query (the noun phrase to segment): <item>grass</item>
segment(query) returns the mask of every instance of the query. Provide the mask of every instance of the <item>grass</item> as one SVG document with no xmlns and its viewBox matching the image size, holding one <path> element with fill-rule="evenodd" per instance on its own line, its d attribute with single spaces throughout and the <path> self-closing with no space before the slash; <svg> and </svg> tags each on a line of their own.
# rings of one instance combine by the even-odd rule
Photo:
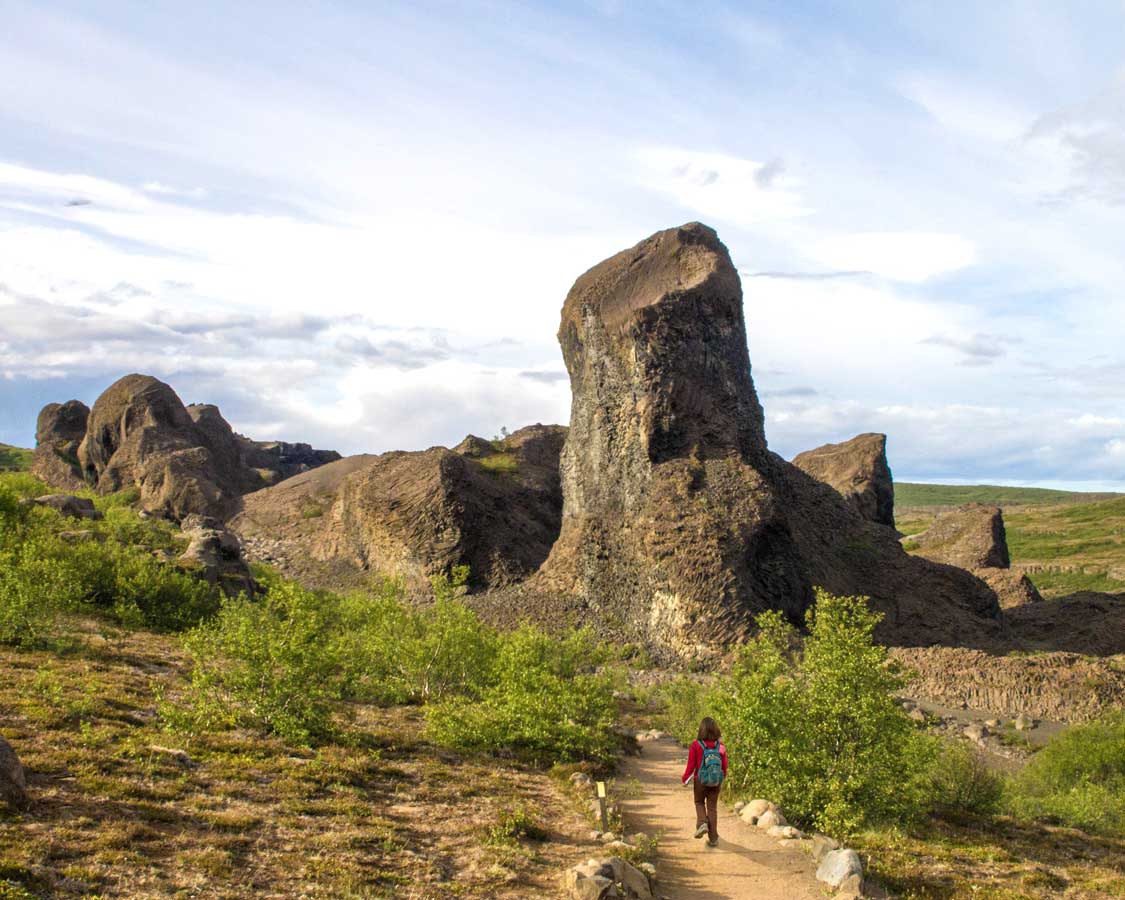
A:
<svg viewBox="0 0 1125 900">
<path fill-rule="evenodd" d="M 32 450 L 0 443 L 0 472 L 11 471 L 28 471 L 32 463 L 33 454 Z"/>
<path fill-rule="evenodd" d="M 489 758 L 453 754 L 424 743 L 422 712 L 416 707 L 378 708 L 355 703 L 348 738 L 309 749 L 238 730 L 206 735 L 169 732 L 157 716 L 155 688 L 172 698 L 186 689 L 187 661 L 176 637 L 139 632 L 106 643 L 93 625 L 83 625 L 76 650 L 66 655 L 0 649 L 0 730 L 18 751 L 28 772 L 32 806 L 23 813 L 0 812 L 0 900 L 70 896 L 150 898 L 205 896 L 219 900 L 316 896 L 351 898 L 508 898 L 551 895 L 561 868 L 589 851 L 578 846 L 589 829 L 547 771 Z M 191 759 L 187 766 L 155 746 L 183 750 Z"/>
<path fill-rule="evenodd" d="M 1120 496 L 1110 493 L 1096 493 L 1074 492 L 1040 488 L 984 485 L 950 485 L 895 482 L 895 504 L 904 507 L 939 506 L 956 506 L 974 502 L 1002 506 L 1021 504 L 1044 505 L 1068 504 L 1109 499 Z"/>
<path fill-rule="evenodd" d="M 505 475 L 515 473 L 519 467 L 518 459 L 515 455 L 505 452 L 500 452 L 474 460 L 487 472 L 497 475 Z"/>
</svg>

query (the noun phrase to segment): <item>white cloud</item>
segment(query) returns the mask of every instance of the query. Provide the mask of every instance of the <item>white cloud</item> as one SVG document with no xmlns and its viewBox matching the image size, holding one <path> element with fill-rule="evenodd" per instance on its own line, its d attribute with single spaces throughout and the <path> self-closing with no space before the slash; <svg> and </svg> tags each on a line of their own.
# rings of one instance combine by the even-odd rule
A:
<svg viewBox="0 0 1125 900">
<path fill-rule="evenodd" d="M 648 147 L 637 152 L 641 182 L 647 188 L 669 195 L 688 208 L 705 216 L 745 226 L 760 225 L 775 221 L 800 218 L 812 213 L 800 196 L 798 179 L 785 173 L 782 160 L 776 159 L 757 161 L 718 153 L 663 147 Z"/>
<path fill-rule="evenodd" d="M 897 281 L 917 283 L 973 265 L 977 258 L 977 251 L 973 242 L 958 234 L 913 232 L 870 232 L 866 233 L 841 234 L 823 238 L 814 244 L 812 251 L 820 263 L 830 268 L 844 270 L 865 270 Z"/>
</svg>

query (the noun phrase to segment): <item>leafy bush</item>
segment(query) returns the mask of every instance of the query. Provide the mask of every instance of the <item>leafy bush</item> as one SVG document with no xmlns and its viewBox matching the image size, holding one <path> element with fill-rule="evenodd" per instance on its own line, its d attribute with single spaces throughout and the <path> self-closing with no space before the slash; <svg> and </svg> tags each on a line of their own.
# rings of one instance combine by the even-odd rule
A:
<svg viewBox="0 0 1125 900">
<path fill-rule="evenodd" d="M 760 634 L 743 648 L 731 677 L 719 687 L 717 710 L 733 760 L 729 788 L 736 793 L 766 796 L 780 804 L 792 818 L 833 833 L 850 833 L 865 824 L 883 820 L 904 820 L 918 814 L 926 804 L 925 777 L 933 758 L 934 746 L 915 730 L 893 697 L 903 682 L 888 661 L 885 648 L 873 644 L 872 633 L 879 619 L 862 597 L 836 597 L 818 590 L 816 605 L 807 614 L 808 635 L 801 653 L 795 652 L 795 633 L 775 611 L 759 617 Z"/>
<path fill-rule="evenodd" d="M 1005 802 L 1010 811 L 1019 816 L 1040 818 L 1095 832 L 1120 835 L 1125 832 L 1125 711 L 1116 711 L 1088 724 L 1071 727 L 1057 736 L 1035 754 L 1021 772 L 1011 780 Z"/>
<path fill-rule="evenodd" d="M 306 590 L 291 582 L 274 585 L 260 602 L 241 597 L 224 601 L 216 617 L 188 633 L 184 643 L 194 663 L 186 719 L 203 730 L 244 725 L 273 733 L 293 742 L 305 742 L 330 731 L 332 700 L 340 694 L 336 636 L 340 626 L 339 606 L 334 595 Z"/>
<path fill-rule="evenodd" d="M 576 631 L 563 638 L 554 638 L 535 628 L 525 626 L 500 638 L 490 684 L 481 692 L 479 700 L 461 697 L 435 704 L 427 709 L 428 735 L 437 743 L 464 750 L 493 752 L 503 748 L 520 757 L 537 762 L 608 759 L 614 750 L 612 685 L 608 677 L 592 671 L 602 657 L 588 631 Z"/>
<path fill-rule="evenodd" d="M 684 744 L 688 744 L 695 739 L 701 719 L 705 716 L 713 714 L 718 704 L 718 691 L 714 685 L 705 685 L 696 680 L 684 677 L 679 677 L 660 686 L 654 693 L 653 698 L 662 708 L 655 718 L 655 724 L 662 730 L 674 736 Z"/>
<path fill-rule="evenodd" d="M 1004 789 L 1004 779 L 989 768 L 980 752 L 960 742 L 942 741 L 926 778 L 929 807 L 934 811 L 949 816 L 967 812 L 976 815 L 987 815 L 997 811 Z"/>
</svg>

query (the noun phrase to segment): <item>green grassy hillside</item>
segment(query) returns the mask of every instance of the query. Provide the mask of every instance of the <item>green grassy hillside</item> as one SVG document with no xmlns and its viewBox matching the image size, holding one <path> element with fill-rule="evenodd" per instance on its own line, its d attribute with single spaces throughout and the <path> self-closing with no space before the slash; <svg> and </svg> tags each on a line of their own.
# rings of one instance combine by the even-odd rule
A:
<svg viewBox="0 0 1125 900">
<path fill-rule="evenodd" d="M 1106 493 L 1073 492 L 1040 488 L 985 485 L 950 485 L 895 482 L 896 507 L 957 506 L 973 502 L 1001 506 L 1030 504 L 1037 505 L 1052 505 L 1102 501 L 1122 495 Z"/>
<path fill-rule="evenodd" d="M 0 471 L 26 471 L 30 469 L 32 458 L 32 450 L 20 448 L 0 443 Z"/>
</svg>

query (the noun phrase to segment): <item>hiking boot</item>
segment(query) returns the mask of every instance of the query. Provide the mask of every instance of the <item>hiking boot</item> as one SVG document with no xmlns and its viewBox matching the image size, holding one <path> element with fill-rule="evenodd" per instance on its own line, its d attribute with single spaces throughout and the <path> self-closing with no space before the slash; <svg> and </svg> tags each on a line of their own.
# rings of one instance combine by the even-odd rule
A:
<svg viewBox="0 0 1125 900">
<path fill-rule="evenodd" d="M 709 838 L 707 843 L 709 847 L 718 847 L 719 842 L 717 837 L 713 839 Z"/>
<path fill-rule="evenodd" d="M 706 823 L 703 823 L 698 825 L 695 831 L 694 836 L 696 839 L 701 838 L 707 833 L 708 827 Z"/>
</svg>

